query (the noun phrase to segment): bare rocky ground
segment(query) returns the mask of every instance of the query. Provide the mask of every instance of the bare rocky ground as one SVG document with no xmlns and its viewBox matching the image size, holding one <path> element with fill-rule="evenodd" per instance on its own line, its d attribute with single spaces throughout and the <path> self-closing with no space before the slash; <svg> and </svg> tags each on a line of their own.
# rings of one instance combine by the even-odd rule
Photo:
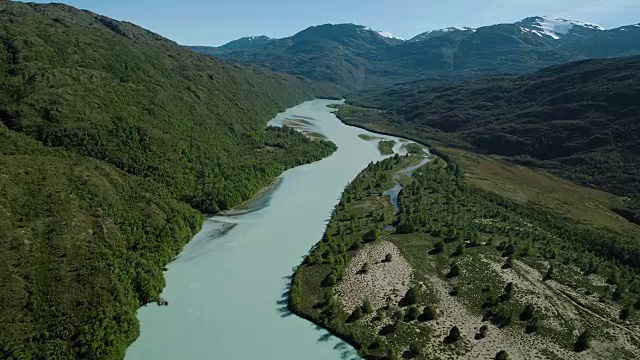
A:
<svg viewBox="0 0 640 360">
<path fill-rule="evenodd" d="M 342 281 L 336 286 L 336 294 L 344 309 L 347 313 L 351 313 L 357 306 L 361 306 L 366 298 L 370 301 L 374 309 L 378 309 L 384 306 L 389 302 L 398 302 L 408 289 L 411 282 L 412 267 L 402 256 L 397 246 L 390 242 L 380 241 L 373 244 L 363 247 L 349 263 Z M 383 262 L 385 257 L 389 252 L 392 256 L 392 262 Z M 369 263 L 369 269 L 365 274 L 361 271 L 365 263 Z"/>
<path fill-rule="evenodd" d="M 345 276 L 336 289 L 336 295 L 346 312 L 350 313 L 367 298 L 381 314 L 383 306 L 397 303 L 412 285 L 419 283 L 437 298 L 438 319 L 426 323 L 412 322 L 417 334 L 421 328 L 430 328 L 431 336 L 422 340 L 424 358 L 459 359 L 492 359 L 499 350 L 506 350 L 512 359 L 613 359 L 611 353 L 624 353 L 626 358 L 640 358 L 640 334 L 633 325 L 619 323 L 615 317 L 619 310 L 616 305 L 599 303 L 596 299 L 552 280 L 544 281 L 541 273 L 521 261 L 516 261 L 513 269 L 503 270 L 499 261 L 481 256 L 477 259 L 491 269 L 491 273 L 505 283 L 512 282 L 517 290 L 513 300 L 522 304 L 531 303 L 542 316 L 541 325 L 560 331 L 567 328 L 580 329 L 590 328 L 595 334 L 590 351 L 576 353 L 566 346 L 561 345 L 551 337 L 537 334 L 527 334 L 520 325 L 501 328 L 482 321 L 482 316 L 469 312 L 463 300 L 449 295 L 449 285 L 437 274 L 414 274 L 411 266 L 403 257 L 397 246 L 388 241 L 379 241 L 362 248 L 348 264 Z M 442 340 L 454 325 L 461 329 L 462 337 L 455 346 L 443 344 Z M 381 327 L 394 321 L 387 316 L 380 322 L 370 323 L 371 331 L 379 331 Z M 490 326 L 485 338 L 478 340 L 474 337 L 482 325 Z M 381 262 L 387 253 L 391 253 L 393 260 L 389 262 Z M 369 270 L 365 273 L 361 272 L 365 263 L 369 263 Z M 600 277 L 592 277 L 595 283 L 603 282 Z M 579 330 L 572 334 L 577 337 Z"/>
</svg>

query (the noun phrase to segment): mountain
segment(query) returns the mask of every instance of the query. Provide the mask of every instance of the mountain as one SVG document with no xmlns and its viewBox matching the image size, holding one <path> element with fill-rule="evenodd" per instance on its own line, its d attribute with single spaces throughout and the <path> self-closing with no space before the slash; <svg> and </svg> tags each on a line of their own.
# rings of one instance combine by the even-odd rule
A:
<svg viewBox="0 0 640 360">
<path fill-rule="evenodd" d="M 225 50 L 214 55 L 238 63 L 263 65 L 277 71 L 304 76 L 311 79 L 331 82 L 352 89 L 419 78 L 454 78 L 503 73 L 526 73 L 557 64 L 594 57 L 613 57 L 640 54 L 640 27 L 630 26 L 607 30 L 597 25 L 577 21 L 544 17 L 531 17 L 512 24 L 498 24 L 479 28 L 455 27 L 422 33 L 407 41 L 398 40 L 384 32 L 376 32 L 367 27 L 353 24 L 323 25 L 309 28 L 291 37 L 270 41 L 267 45 L 256 48 L 229 51 Z M 212 54 L 211 50 L 191 48 L 196 51 Z"/>
<path fill-rule="evenodd" d="M 377 32 L 380 36 L 400 42 L 405 40 L 392 34 L 388 32 L 384 31 L 377 31 Z"/>
<path fill-rule="evenodd" d="M 456 34 L 460 36 L 466 36 L 470 33 L 475 31 L 476 29 L 468 27 L 450 27 L 448 28 L 428 31 L 415 36 L 408 41 L 417 42 L 422 41 L 441 36 L 446 34 L 450 35 L 452 34 Z"/>
<path fill-rule="evenodd" d="M 598 25 L 573 20 L 561 19 L 557 19 L 546 17 L 533 17 L 522 20 L 514 25 L 519 26 L 524 30 L 530 32 L 542 37 L 549 37 L 555 40 L 559 40 L 566 41 L 570 39 L 582 38 L 586 38 L 605 30 L 604 28 Z"/>
<path fill-rule="evenodd" d="M 637 46 L 640 40 L 640 24 L 635 25 L 625 26 L 605 31 L 597 32 L 594 36 L 578 39 L 567 46 L 567 50 L 573 52 L 583 54 L 588 57 L 628 56 L 640 55 L 640 51 Z"/>
<path fill-rule="evenodd" d="M 275 70 L 291 74 L 304 76 L 314 80 L 329 82 L 348 87 L 359 86 L 364 84 L 376 58 L 380 56 L 381 49 L 404 42 L 394 36 L 385 32 L 375 31 L 365 26 L 350 24 L 326 24 L 308 28 L 290 37 L 279 39 L 274 39 L 257 49 L 242 49 L 230 52 L 197 47 L 189 47 L 193 50 L 201 53 L 217 55 L 224 59 L 245 64 L 259 64 Z"/>
<path fill-rule="evenodd" d="M 263 35 L 261 36 L 256 36 L 244 37 L 230 42 L 224 45 L 219 47 L 201 46 L 186 46 L 189 48 L 197 52 L 208 55 L 214 56 L 223 54 L 228 53 L 235 50 L 242 50 L 257 49 L 265 45 L 274 39 Z"/>
<path fill-rule="evenodd" d="M 417 81 L 398 84 L 350 96 L 350 102 L 366 107 L 376 107 L 385 111 L 387 115 L 348 120 L 352 123 L 374 122 L 397 133 L 410 136 L 424 141 L 437 140 L 507 157 L 515 161 L 547 169 L 575 181 L 592 185 L 634 199 L 635 206 L 640 205 L 640 126 L 640 107 L 637 101 L 640 96 L 640 57 L 586 60 L 547 68 L 529 75 L 519 76 L 495 76 L 454 83 L 446 81 Z"/>
<path fill-rule="evenodd" d="M 137 308 L 157 298 L 164 285 L 162 270 L 201 226 L 201 212 L 211 213 L 230 208 L 248 199 L 288 168 L 320 159 L 336 150 L 332 144 L 308 139 L 293 130 L 266 128 L 266 122 L 279 111 L 314 96 L 336 94 L 334 90 L 298 77 L 282 75 L 256 67 L 232 65 L 191 51 L 138 26 L 60 4 L 43 5 L 4 1 L 0 5 L 0 269 L 0 359 L 122 359 L 127 347 L 138 336 Z"/>
<path fill-rule="evenodd" d="M 246 37 L 236 40 L 230 42 L 222 46 L 221 48 L 229 50 L 241 50 L 254 49 L 259 48 L 270 42 L 272 40 L 270 37 L 262 35 L 264 36 L 256 36 Z"/>
</svg>

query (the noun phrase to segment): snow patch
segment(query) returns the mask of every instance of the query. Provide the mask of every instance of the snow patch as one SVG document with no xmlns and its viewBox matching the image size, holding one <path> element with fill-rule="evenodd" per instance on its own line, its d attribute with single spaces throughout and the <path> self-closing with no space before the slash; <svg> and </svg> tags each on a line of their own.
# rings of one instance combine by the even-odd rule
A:
<svg viewBox="0 0 640 360">
<path fill-rule="evenodd" d="M 524 27 L 520 27 L 520 28 L 523 32 L 527 32 L 535 34 L 541 37 L 545 36 L 546 34 L 542 31 L 532 29 Z"/>
<path fill-rule="evenodd" d="M 561 38 L 561 36 L 567 34 L 575 27 L 582 27 L 597 30 L 605 30 L 604 28 L 598 25 L 584 22 L 564 19 L 557 19 L 546 17 L 540 17 L 531 25 L 533 29 L 529 29 L 523 28 L 523 29 L 541 36 L 549 36 L 556 40 Z"/>
<path fill-rule="evenodd" d="M 449 27 L 447 28 L 434 30 L 430 30 L 422 33 L 418 35 L 411 40 L 416 41 L 420 41 L 424 40 L 430 36 L 432 34 L 443 33 L 447 33 L 457 31 L 472 32 L 476 32 L 476 28 L 466 27 Z"/>
<path fill-rule="evenodd" d="M 384 31 L 378 31 L 377 33 L 381 36 L 387 38 L 400 40 L 404 40 L 388 32 Z"/>
<path fill-rule="evenodd" d="M 477 30 L 475 28 L 465 27 L 450 27 L 446 29 L 450 31 L 456 30 L 463 31 L 473 31 Z"/>
<path fill-rule="evenodd" d="M 475 32 L 476 29 L 468 27 L 449 27 L 447 28 L 438 30 L 430 31 L 433 32 L 438 32 L 436 31 L 444 32 L 463 31 L 470 31 Z"/>
<path fill-rule="evenodd" d="M 268 40 L 271 40 L 271 38 L 267 36 L 251 36 L 249 37 L 243 38 L 249 40 L 247 41 L 252 41 L 257 39 L 260 38 L 264 38 Z"/>
</svg>

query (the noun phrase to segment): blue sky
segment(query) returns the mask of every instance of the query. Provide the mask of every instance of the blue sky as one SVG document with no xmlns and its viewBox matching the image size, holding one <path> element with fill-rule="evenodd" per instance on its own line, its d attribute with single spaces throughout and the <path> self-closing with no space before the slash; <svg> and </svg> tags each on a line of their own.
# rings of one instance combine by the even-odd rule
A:
<svg viewBox="0 0 640 360">
<path fill-rule="evenodd" d="M 120 20 L 130 21 L 184 45 L 220 45 L 237 38 L 254 35 L 267 35 L 273 37 L 284 37 L 289 36 L 309 26 L 328 23 L 353 23 L 366 25 L 376 30 L 384 30 L 403 38 L 409 38 L 424 31 L 452 26 L 467 26 L 476 27 L 498 23 L 514 22 L 529 16 L 542 15 L 592 22 L 608 28 L 640 22 L 640 0 L 393 0 L 350 1 L 346 0 L 190 0 L 62 0 L 61 2 L 80 8 L 90 10 Z"/>
</svg>

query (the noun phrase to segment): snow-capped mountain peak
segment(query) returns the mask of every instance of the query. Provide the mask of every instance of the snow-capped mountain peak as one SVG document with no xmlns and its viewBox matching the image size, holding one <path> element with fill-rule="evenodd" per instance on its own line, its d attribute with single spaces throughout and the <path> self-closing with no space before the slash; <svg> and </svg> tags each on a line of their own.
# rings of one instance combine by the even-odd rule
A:
<svg viewBox="0 0 640 360">
<path fill-rule="evenodd" d="M 521 22 L 522 28 L 525 31 L 531 32 L 540 36 L 549 36 L 556 40 L 569 33 L 577 27 L 592 30 L 605 30 L 604 28 L 598 25 L 584 22 L 560 18 L 542 17 L 536 17 L 532 18 L 526 19 Z"/>
<path fill-rule="evenodd" d="M 384 31 L 377 31 L 370 28 L 366 26 L 362 27 L 362 29 L 366 31 L 374 32 L 379 35 L 385 38 L 404 41 L 405 40 L 392 34 L 388 32 Z"/>
<path fill-rule="evenodd" d="M 396 36 L 388 32 L 384 31 L 377 31 L 378 34 L 383 37 L 392 39 L 403 40 L 403 39 Z"/>
</svg>

